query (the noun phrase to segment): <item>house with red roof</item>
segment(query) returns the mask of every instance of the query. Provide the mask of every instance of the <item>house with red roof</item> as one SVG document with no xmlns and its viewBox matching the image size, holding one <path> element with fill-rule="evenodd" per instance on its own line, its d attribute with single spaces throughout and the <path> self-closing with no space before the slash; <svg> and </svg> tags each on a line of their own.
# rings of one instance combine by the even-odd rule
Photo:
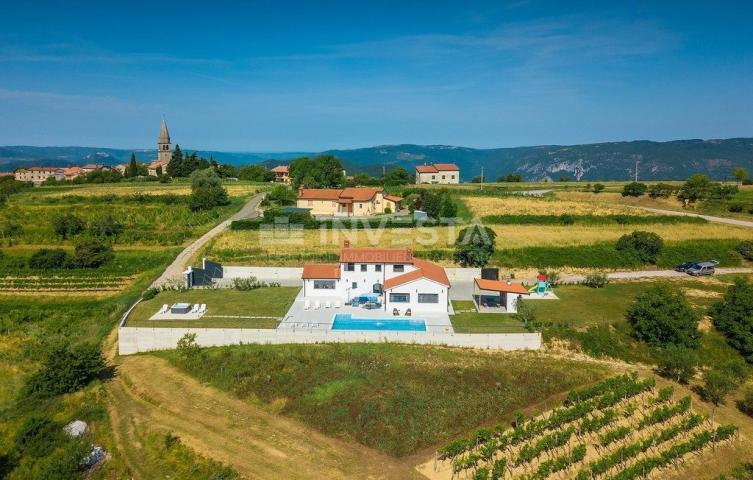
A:
<svg viewBox="0 0 753 480">
<path fill-rule="evenodd" d="M 270 170 L 275 175 L 274 182 L 279 183 L 283 183 L 288 184 L 290 183 L 289 168 L 288 166 L 281 165 L 275 167 Z"/>
<path fill-rule="evenodd" d="M 380 307 L 389 313 L 396 309 L 403 315 L 409 308 L 412 312 L 439 313 L 447 313 L 449 309 L 449 290 L 451 286 L 444 268 L 431 262 L 414 257 L 413 252 L 410 248 L 354 248 L 346 241 L 341 251 L 339 262 L 329 264 L 313 263 L 304 265 L 302 277 L 304 299 L 318 298 L 339 299 L 346 303 L 365 295 L 378 296 Z"/>
<path fill-rule="evenodd" d="M 382 188 L 358 187 L 350 187 L 342 189 L 311 189 L 299 188 L 296 207 L 310 210 L 311 215 L 354 216 L 361 217 L 386 213 L 394 213 L 399 210 L 402 198 L 385 194 Z"/>
<path fill-rule="evenodd" d="M 420 165 L 416 166 L 416 184 L 456 184 L 460 183 L 460 169 L 457 165 L 450 163 L 437 163 L 430 165 Z"/>
</svg>

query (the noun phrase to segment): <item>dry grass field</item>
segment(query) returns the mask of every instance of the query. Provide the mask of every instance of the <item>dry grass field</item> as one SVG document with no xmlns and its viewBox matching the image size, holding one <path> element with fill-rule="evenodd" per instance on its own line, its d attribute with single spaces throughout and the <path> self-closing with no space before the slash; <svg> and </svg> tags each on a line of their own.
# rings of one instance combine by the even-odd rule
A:
<svg viewBox="0 0 753 480">
<path fill-rule="evenodd" d="M 239 263 L 264 264 L 263 257 L 269 255 L 281 257 L 302 255 L 337 254 L 344 240 L 349 240 L 353 246 L 408 247 L 418 250 L 451 249 L 460 229 L 451 227 L 342 231 L 332 230 L 307 230 L 270 238 L 258 231 L 227 231 L 214 240 L 200 256 Z M 706 239 L 751 239 L 750 229 L 728 225 L 714 224 L 678 224 L 674 225 L 643 225 L 639 227 L 628 225 L 580 226 L 495 225 L 491 226 L 497 235 L 497 249 L 504 249 L 537 246 L 558 246 L 587 245 L 607 241 L 615 241 L 621 236 L 637 229 L 655 232 L 667 242 Z M 300 263 L 293 259 L 288 265 L 296 265 Z"/>
<path fill-rule="evenodd" d="M 577 192 L 557 193 L 557 198 L 539 198 L 515 196 L 503 197 L 464 197 L 463 200 L 474 215 L 480 217 L 491 215 L 560 215 L 564 214 L 577 215 L 649 215 L 646 211 L 613 202 L 600 201 L 595 203 L 595 194 Z M 603 197 L 612 196 L 616 194 L 599 194 L 599 201 Z M 592 198 L 585 197 L 590 194 Z M 580 199 L 578 195 L 584 195 Z"/>
<path fill-rule="evenodd" d="M 555 193 L 556 198 L 560 201 L 581 203 L 593 206 L 596 205 L 600 208 L 627 208 L 634 214 L 640 214 L 644 211 L 638 208 L 629 208 L 632 207 L 644 207 L 679 211 L 683 210 L 682 205 L 676 198 L 651 198 L 645 195 L 638 197 L 623 197 L 619 192 L 604 192 L 597 194 L 589 192 L 565 191 Z"/>
<path fill-rule="evenodd" d="M 177 181 L 169 184 L 163 184 L 156 182 L 126 182 L 114 184 L 86 184 L 57 187 L 45 187 L 33 189 L 23 195 L 33 196 L 62 197 L 68 195 L 86 196 L 125 195 L 141 194 L 158 195 L 174 194 L 179 195 L 187 195 L 191 193 L 191 186 L 189 181 Z M 230 196 L 239 196 L 244 197 L 249 196 L 267 187 L 268 185 L 241 181 L 236 182 L 225 182 L 224 185 Z"/>
</svg>

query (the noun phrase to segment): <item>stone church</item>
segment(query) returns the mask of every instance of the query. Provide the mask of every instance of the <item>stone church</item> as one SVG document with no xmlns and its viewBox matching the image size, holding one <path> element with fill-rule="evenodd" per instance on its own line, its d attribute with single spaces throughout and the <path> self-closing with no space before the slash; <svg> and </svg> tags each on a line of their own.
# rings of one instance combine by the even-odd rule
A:
<svg viewBox="0 0 753 480">
<path fill-rule="evenodd" d="M 172 155 L 172 146 L 168 127 L 166 122 L 163 118 L 158 141 L 158 156 L 156 160 L 149 164 L 148 169 L 149 175 L 154 176 L 158 176 L 160 172 L 161 174 L 167 173 L 167 167 L 170 162 Z"/>
</svg>

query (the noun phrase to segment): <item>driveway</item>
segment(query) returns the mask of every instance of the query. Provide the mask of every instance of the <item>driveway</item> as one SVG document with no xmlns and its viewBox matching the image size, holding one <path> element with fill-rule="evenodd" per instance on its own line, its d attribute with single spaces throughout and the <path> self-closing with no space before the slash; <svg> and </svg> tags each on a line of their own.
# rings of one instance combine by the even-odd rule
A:
<svg viewBox="0 0 753 480">
<path fill-rule="evenodd" d="M 186 247 L 166 269 L 158 279 L 153 282 L 152 287 L 158 287 L 162 285 L 169 285 L 178 282 L 184 282 L 183 272 L 184 272 L 188 262 L 196 252 L 197 252 L 212 239 L 227 229 L 228 229 L 232 221 L 255 217 L 259 214 L 256 209 L 263 198 L 264 194 L 260 193 L 253 197 L 235 214 L 222 222 L 203 235 Z"/>
</svg>

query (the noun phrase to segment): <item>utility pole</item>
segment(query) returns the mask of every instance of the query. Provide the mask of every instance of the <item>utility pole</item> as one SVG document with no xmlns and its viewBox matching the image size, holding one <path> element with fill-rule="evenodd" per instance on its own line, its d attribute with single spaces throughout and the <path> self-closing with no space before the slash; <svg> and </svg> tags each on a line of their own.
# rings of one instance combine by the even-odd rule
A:
<svg viewBox="0 0 753 480">
<path fill-rule="evenodd" d="M 636 160 L 635 164 L 634 181 L 637 182 L 638 182 L 638 168 L 640 161 L 641 160 Z"/>
<path fill-rule="evenodd" d="M 483 188 L 484 178 L 484 167 L 482 164 L 481 169 L 481 188 Z"/>
<path fill-rule="evenodd" d="M 382 168 L 382 176 L 383 178 L 386 174 L 386 167 L 383 163 Z"/>
</svg>

